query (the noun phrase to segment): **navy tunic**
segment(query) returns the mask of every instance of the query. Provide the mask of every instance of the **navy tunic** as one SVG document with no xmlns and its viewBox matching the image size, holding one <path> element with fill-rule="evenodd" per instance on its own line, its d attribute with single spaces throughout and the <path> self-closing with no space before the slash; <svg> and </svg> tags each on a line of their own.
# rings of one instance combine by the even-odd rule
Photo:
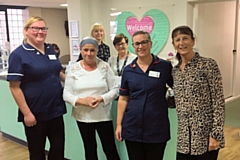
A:
<svg viewBox="0 0 240 160">
<path fill-rule="evenodd" d="M 37 121 L 48 120 L 61 116 L 66 112 L 66 107 L 62 97 L 62 86 L 61 86 L 59 74 L 62 68 L 59 59 L 55 58 L 56 54 L 53 48 L 49 45 L 45 43 L 45 54 L 42 54 L 37 50 L 28 44 L 22 44 L 10 54 L 9 62 L 9 66 L 7 80 L 10 81 L 21 81 L 20 87 L 23 93 L 29 108 L 36 118 Z M 18 121 L 23 121 L 23 115 L 19 109 Z"/>
<path fill-rule="evenodd" d="M 122 81 L 120 91 L 120 95 L 125 96 L 129 96 L 129 101 L 126 108 L 123 119 L 122 126 L 122 138 L 131 141 L 147 143 L 162 143 L 168 141 L 170 138 L 170 125 L 168 117 L 168 107 L 166 99 L 166 84 L 172 88 L 173 80 L 171 74 L 172 66 L 170 62 L 159 58 L 152 54 L 153 60 L 149 67 L 145 73 L 140 69 L 136 62 L 137 58 L 130 64 L 125 67 L 122 77 Z"/>
</svg>

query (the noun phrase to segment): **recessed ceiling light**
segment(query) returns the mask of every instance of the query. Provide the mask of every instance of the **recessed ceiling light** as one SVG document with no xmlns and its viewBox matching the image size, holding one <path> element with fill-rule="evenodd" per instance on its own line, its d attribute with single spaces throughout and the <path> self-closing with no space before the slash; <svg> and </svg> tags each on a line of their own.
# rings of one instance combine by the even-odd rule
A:
<svg viewBox="0 0 240 160">
<path fill-rule="evenodd" d="M 110 11 L 115 11 L 117 9 L 115 8 L 110 8 Z"/>
<path fill-rule="evenodd" d="M 60 6 L 67 7 L 69 5 L 67 4 L 60 4 Z"/>
<path fill-rule="evenodd" d="M 110 13 L 110 16 L 117 16 L 121 14 L 123 12 L 117 12 L 113 13 Z"/>
</svg>

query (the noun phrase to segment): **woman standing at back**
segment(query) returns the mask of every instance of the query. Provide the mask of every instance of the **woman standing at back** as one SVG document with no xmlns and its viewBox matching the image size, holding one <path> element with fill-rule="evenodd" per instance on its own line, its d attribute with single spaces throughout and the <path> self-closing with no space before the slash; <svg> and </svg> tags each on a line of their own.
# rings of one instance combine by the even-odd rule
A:
<svg viewBox="0 0 240 160">
<path fill-rule="evenodd" d="M 125 67 L 133 61 L 137 56 L 134 54 L 129 52 L 128 49 L 128 38 L 123 34 L 121 33 L 116 35 L 113 41 L 113 44 L 118 53 L 116 54 L 118 55 L 113 55 L 109 58 L 108 62 L 114 73 L 117 82 L 120 86 L 122 74 Z"/>
<path fill-rule="evenodd" d="M 111 56 L 108 61 L 109 64 L 113 71 L 116 77 L 117 76 L 122 76 L 122 74 L 124 67 L 132 62 L 137 56 L 134 54 L 129 52 L 128 49 L 128 38 L 123 34 L 121 33 L 116 35 L 113 41 L 113 44 L 118 53 L 117 54 L 116 56 Z"/>
<path fill-rule="evenodd" d="M 110 56 L 110 50 L 109 46 L 104 43 L 105 37 L 105 33 L 103 25 L 96 23 L 91 27 L 91 37 L 95 38 L 97 40 L 98 44 L 98 48 L 97 57 L 103 60 L 103 61 L 108 62 L 108 60 Z M 81 54 L 79 54 L 79 56 L 77 62 L 83 59 Z"/>
</svg>

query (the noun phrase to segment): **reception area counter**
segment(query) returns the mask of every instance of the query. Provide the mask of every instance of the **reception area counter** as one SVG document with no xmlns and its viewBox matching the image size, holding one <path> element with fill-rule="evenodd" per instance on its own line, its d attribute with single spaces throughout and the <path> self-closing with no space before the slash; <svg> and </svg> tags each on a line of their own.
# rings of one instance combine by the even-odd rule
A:
<svg viewBox="0 0 240 160">
<path fill-rule="evenodd" d="M 17 116 L 18 108 L 12 96 L 10 91 L 8 82 L 4 80 L 4 77 L 1 77 L 0 82 L 0 130 L 3 134 L 18 140 L 26 142 L 26 140 L 22 123 L 17 122 Z M 82 140 L 78 129 L 75 120 L 71 117 L 71 113 L 72 107 L 67 103 L 67 114 L 64 115 L 65 129 L 65 158 L 73 160 L 84 160 L 84 149 Z M 171 128 L 171 140 L 167 144 L 165 151 L 164 160 L 171 160 L 175 159 L 176 154 L 177 124 L 176 109 L 169 109 L 169 116 Z M 121 160 L 128 160 L 126 148 L 124 142 L 119 142 L 116 140 L 117 149 L 120 156 Z M 103 152 L 99 138 L 97 136 L 98 150 L 99 160 L 107 160 Z M 113 101 L 112 106 L 112 112 L 114 127 L 116 123 L 117 101 Z M 46 151 L 49 147 L 49 144 L 46 145 Z"/>
</svg>

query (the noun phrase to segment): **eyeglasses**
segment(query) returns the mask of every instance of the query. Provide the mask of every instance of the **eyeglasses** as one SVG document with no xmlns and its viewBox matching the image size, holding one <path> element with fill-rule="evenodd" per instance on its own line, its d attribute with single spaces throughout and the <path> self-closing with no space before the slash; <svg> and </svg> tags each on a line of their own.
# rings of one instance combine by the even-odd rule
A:
<svg viewBox="0 0 240 160">
<path fill-rule="evenodd" d="M 32 29 L 31 30 L 34 32 L 39 32 L 41 30 L 43 32 L 47 32 L 48 28 L 49 27 L 27 27 Z"/>
<path fill-rule="evenodd" d="M 118 47 L 122 46 L 126 44 L 127 43 L 124 42 L 116 44 L 117 48 Z"/>
<path fill-rule="evenodd" d="M 140 46 L 140 45 L 145 46 L 146 46 L 147 43 L 151 41 L 149 40 L 142 40 L 144 41 L 132 43 L 132 45 L 136 48 Z"/>
</svg>

